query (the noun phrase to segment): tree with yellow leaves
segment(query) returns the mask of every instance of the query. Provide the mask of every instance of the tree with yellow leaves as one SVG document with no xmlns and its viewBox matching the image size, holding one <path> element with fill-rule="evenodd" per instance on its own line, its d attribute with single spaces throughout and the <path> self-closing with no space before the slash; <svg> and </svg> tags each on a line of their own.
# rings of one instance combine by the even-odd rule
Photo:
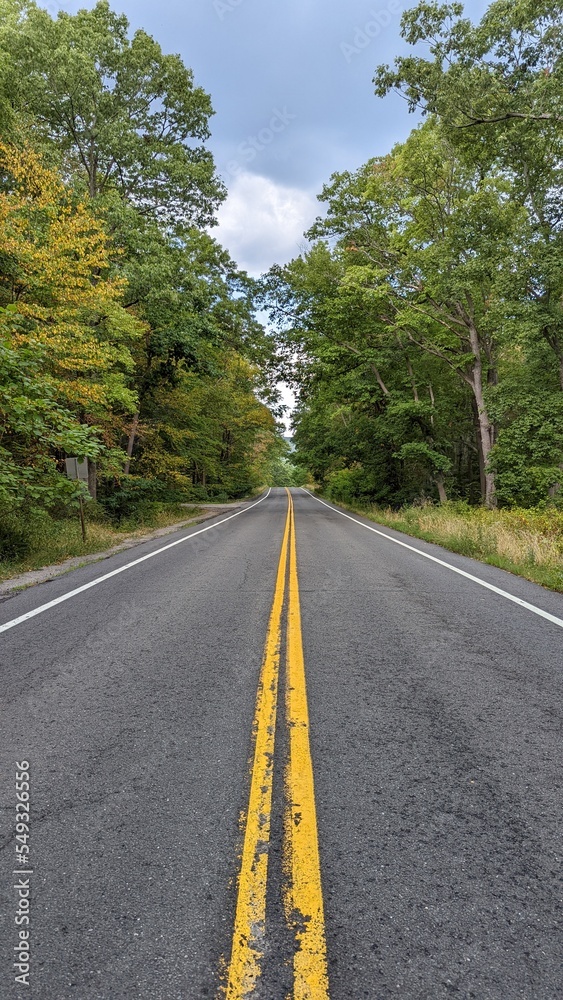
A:
<svg viewBox="0 0 563 1000">
<path fill-rule="evenodd" d="M 0 143 L 0 334 L 14 351 L 35 345 L 42 358 L 43 375 L 60 405 L 74 415 L 80 423 L 97 427 L 105 446 L 118 445 L 123 424 L 135 409 L 137 398 L 129 386 L 133 363 L 131 348 L 144 327 L 122 305 L 125 280 L 113 273 L 110 246 L 102 222 L 90 213 L 86 204 L 75 201 L 55 172 L 47 168 L 33 150 Z"/>
</svg>

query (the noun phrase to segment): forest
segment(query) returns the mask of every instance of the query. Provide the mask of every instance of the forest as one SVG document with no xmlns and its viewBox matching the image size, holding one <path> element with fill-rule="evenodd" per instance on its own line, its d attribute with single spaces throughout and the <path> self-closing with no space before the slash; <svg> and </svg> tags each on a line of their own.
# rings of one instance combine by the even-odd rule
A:
<svg viewBox="0 0 563 1000">
<path fill-rule="evenodd" d="M 321 212 L 307 234 L 306 250 L 287 264 L 277 264 L 258 281 L 247 276 L 212 235 L 218 209 L 227 195 L 207 146 L 213 105 L 178 55 L 165 55 L 156 41 L 100 0 L 90 10 L 52 15 L 29 0 L 0 0 L 0 560 L 16 558 L 76 515 L 82 497 L 90 523 L 133 524 L 170 505 L 246 497 L 266 485 L 310 482 L 336 502 L 396 511 L 412 505 L 460 503 L 483 511 L 563 509 L 563 201 L 563 22 L 561 2 L 494 0 L 480 22 L 472 24 L 460 3 L 422 2 L 403 14 L 400 26 L 408 53 L 374 70 L 374 102 L 398 92 L 417 121 L 405 141 L 354 169 L 330 176 L 319 196 Z M 289 381 L 297 396 L 291 462 L 281 423 L 279 382 Z M 68 479 L 64 462 L 71 455 L 87 463 L 88 483 Z"/>
<path fill-rule="evenodd" d="M 461 501 L 491 509 L 563 506 L 563 207 L 561 183 L 563 164 L 563 12 L 560 2 L 495 0 L 477 26 L 464 16 L 462 4 L 422 2 L 402 15 L 402 36 L 411 49 L 391 66 L 378 66 L 373 80 L 378 98 L 398 91 L 419 120 L 405 142 L 353 170 L 331 176 L 319 197 L 325 210 L 308 233 L 308 249 L 288 265 L 274 267 L 263 281 L 263 294 L 292 366 L 298 404 L 294 429 L 298 460 L 329 497 L 337 501 L 395 508 L 411 503 Z"/>
<path fill-rule="evenodd" d="M 5 557 L 27 548 L 34 523 L 41 530 L 72 515 L 82 494 L 89 519 L 120 521 L 164 503 L 242 497 L 262 487 L 286 450 L 278 420 L 274 343 L 256 319 L 256 286 L 211 235 L 218 208 L 226 194 L 206 145 L 213 110 L 210 99 L 178 56 L 164 54 L 156 41 L 143 31 L 130 32 L 128 23 L 103 0 L 73 16 L 61 10 L 55 18 L 28 0 L 0 0 L 0 499 L 0 541 Z M 88 485 L 66 478 L 65 458 L 87 460 Z"/>
</svg>

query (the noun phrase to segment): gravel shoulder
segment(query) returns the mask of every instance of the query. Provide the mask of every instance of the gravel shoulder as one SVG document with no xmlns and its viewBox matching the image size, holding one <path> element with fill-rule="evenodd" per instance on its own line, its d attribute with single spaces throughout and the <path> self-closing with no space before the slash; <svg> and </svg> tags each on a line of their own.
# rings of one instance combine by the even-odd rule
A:
<svg viewBox="0 0 563 1000">
<path fill-rule="evenodd" d="M 100 552 L 69 558 L 61 562 L 16 575 L 0 583 L 0 601 L 11 596 L 16 592 L 46 582 L 89 564 L 104 560 L 120 552 L 159 537 L 168 535 L 184 527 L 210 519 L 227 510 L 238 510 L 242 503 L 226 503 L 224 504 L 197 504 L 204 513 L 174 523 L 158 529 L 151 529 L 141 535 L 138 531 L 124 538 L 120 543 Z"/>
</svg>

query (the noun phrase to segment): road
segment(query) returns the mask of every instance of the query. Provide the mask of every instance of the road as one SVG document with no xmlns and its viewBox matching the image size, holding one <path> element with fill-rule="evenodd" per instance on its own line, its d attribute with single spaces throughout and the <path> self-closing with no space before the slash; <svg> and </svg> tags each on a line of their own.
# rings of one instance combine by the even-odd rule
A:
<svg viewBox="0 0 563 1000">
<path fill-rule="evenodd" d="M 563 673 L 563 598 L 518 578 L 341 512 L 300 490 L 274 489 L 258 503 L 128 551 L 17 595 L 0 604 L 2 775 L 0 997 L 42 1000 L 194 1000 L 204 998 L 275 1000 L 442 1000 L 554 1000 L 563 996 L 561 901 L 561 729 Z M 16 799 L 23 816 L 30 795 L 29 825 L 15 841 Z M 23 970 L 29 948 L 29 985 L 15 983 L 14 954 Z M 15 792 L 16 761 L 30 774 Z"/>
</svg>

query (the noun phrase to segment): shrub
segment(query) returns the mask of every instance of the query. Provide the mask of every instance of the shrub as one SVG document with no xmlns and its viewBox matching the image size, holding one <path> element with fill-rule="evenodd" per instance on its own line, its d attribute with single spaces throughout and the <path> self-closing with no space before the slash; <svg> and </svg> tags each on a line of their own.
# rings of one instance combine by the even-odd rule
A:
<svg viewBox="0 0 563 1000">
<path fill-rule="evenodd" d="M 116 489 L 112 483 L 112 489 L 100 495 L 99 502 L 107 514 L 115 523 L 120 524 L 125 521 L 133 523 L 150 524 L 162 512 L 164 505 L 185 502 L 189 502 L 192 498 L 187 496 L 185 492 L 177 490 L 158 480 L 149 480 L 132 476 L 124 479 Z"/>
<path fill-rule="evenodd" d="M 355 502 L 364 503 L 368 502 L 370 495 L 370 483 L 366 481 L 366 476 L 362 466 L 352 468 L 336 470 L 328 474 L 325 479 L 325 487 L 324 491 L 327 497 L 335 502 L 351 504 Z"/>
<path fill-rule="evenodd" d="M 31 536 L 28 529 L 21 523 L 14 519 L 8 520 L 4 519 L 0 525 L 0 560 L 9 562 L 24 558 L 30 552 L 32 541 Z"/>
</svg>

